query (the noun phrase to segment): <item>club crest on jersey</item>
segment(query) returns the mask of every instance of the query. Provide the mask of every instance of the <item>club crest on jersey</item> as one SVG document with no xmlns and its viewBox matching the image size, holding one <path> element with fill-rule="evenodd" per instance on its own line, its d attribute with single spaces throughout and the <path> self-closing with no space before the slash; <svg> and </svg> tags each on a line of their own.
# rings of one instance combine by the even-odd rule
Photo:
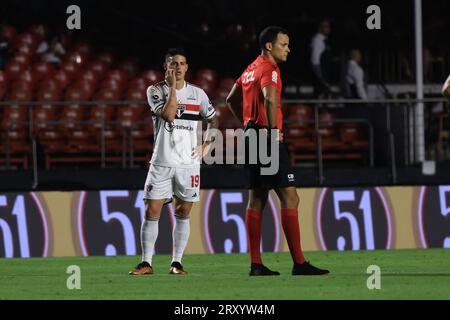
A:
<svg viewBox="0 0 450 320">
<path fill-rule="evenodd" d="M 176 114 L 179 119 L 184 112 L 186 108 L 186 106 L 184 105 L 179 105 L 177 106 L 177 110 Z"/>
</svg>

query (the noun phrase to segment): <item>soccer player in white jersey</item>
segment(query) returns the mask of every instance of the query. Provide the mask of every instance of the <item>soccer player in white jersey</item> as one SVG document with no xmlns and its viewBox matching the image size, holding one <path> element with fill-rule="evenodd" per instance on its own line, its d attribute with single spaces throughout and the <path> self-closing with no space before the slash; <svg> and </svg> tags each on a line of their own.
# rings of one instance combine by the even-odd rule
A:
<svg viewBox="0 0 450 320">
<path fill-rule="evenodd" d="M 215 110 L 205 92 L 201 89 L 185 81 L 185 75 L 188 69 L 186 55 L 182 49 L 169 49 L 164 61 L 165 80 L 149 87 L 146 91 L 153 118 L 155 142 L 149 170 L 144 188 L 145 218 L 142 223 L 141 230 L 142 261 L 128 274 L 135 275 L 153 274 L 152 259 L 158 234 L 158 225 L 163 205 L 173 201 L 176 222 L 173 231 L 173 255 L 169 274 L 187 274 L 181 263 L 182 257 L 190 234 L 189 216 L 193 203 L 199 201 L 200 183 L 200 160 L 208 152 L 214 137 L 214 133 L 218 126 Z M 208 127 L 203 144 L 197 145 L 197 126 L 203 118 L 208 121 Z"/>
</svg>

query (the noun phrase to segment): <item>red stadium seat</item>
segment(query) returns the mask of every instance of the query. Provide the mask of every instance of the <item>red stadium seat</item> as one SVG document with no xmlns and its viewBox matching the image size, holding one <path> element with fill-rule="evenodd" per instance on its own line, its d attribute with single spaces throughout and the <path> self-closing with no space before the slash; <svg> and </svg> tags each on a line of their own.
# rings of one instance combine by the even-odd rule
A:
<svg viewBox="0 0 450 320">
<path fill-rule="evenodd" d="M 133 105 L 124 106 L 120 106 L 117 110 L 116 118 L 119 123 L 121 127 L 130 128 L 133 126 L 136 121 L 140 120 L 143 113 L 145 109 L 145 105 L 131 104 Z"/>
<path fill-rule="evenodd" d="M 66 61 L 68 62 L 64 62 L 61 66 L 61 70 L 65 72 L 67 77 L 70 79 L 74 78 L 78 73 L 80 69 L 79 65 L 71 61 Z"/>
<path fill-rule="evenodd" d="M 31 101 L 32 99 L 32 90 L 26 89 L 16 89 L 18 90 L 11 91 L 9 95 L 9 99 L 11 100 L 18 101 Z"/>
<path fill-rule="evenodd" d="M 87 127 L 81 123 L 84 119 L 86 108 L 78 104 L 69 105 L 64 107 L 61 113 L 59 120 L 61 123 L 59 126 L 62 131 L 65 132 L 69 130 L 78 130 L 87 129 Z"/>
<path fill-rule="evenodd" d="M 47 130 L 54 127 L 54 124 L 50 122 L 56 120 L 56 118 L 57 114 L 55 112 L 56 108 L 46 108 L 39 107 L 33 109 L 33 127 L 36 133 L 37 132 Z"/>
<path fill-rule="evenodd" d="M 332 113 L 328 112 L 321 112 L 319 115 L 319 127 L 322 128 L 329 128 L 334 126 L 334 123 L 335 117 Z"/>
<path fill-rule="evenodd" d="M 18 35 L 17 36 L 15 39 L 15 47 L 18 48 L 25 44 L 29 45 L 35 49 L 36 49 L 39 44 L 38 42 L 40 41 L 38 37 L 34 34 L 29 32 L 25 32 Z"/>
<path fill-rule="evenodd" d="M 114 55 L 112 53 L 108 52 L 102 52 L 97 55 L 96 54 L 97 59 L 104 62 L 109 66 L 110 66 L 115 63 L 116 59 Z"/>
<path fill-rule="evenodd" d="M 57 93 L 61 92 L 61 84 L 55 77 L 56 73 L 55 72 L 52 76 L 52 78 L 47 78 L 42 80 L 39 85 L 39 90 L 42 91 L 46 90 L 51 91 L 57 92 Z"/>
<path fill-rule="evenodd" d="M 121 62 L 120 62 L 118 66 L 118 69 L 124 71 L 127 75 L 130 79 L 131 78 L 135 77 L 139 69 L 138 63 L 133 60 L 125 60 Z"/>
<path fill-rule="evenodd" d="M 88 100 L 90 96 L 88 94 L 85 90 L 82 90 L 76 87 L 70 87 L 72 88 L 68 88 L 65 93 L 65 100 L 70 101 L 79 101 Z"/>
<path fill-rule="evenodd" d="M 17 62 L 21 64 L 26 68 L 29 66 L 30 62 L 30 56 L 22 54 L 17 54 L 16 56 L 15 54 L 11 60 Z"/>
<path fill-rule="evenodd" d="M 164 80 L 164 76 L 162 72 L 158 70 L 149 69 L 149 70 L 144 71 L 141 76 L 141 77 L 145 79 L 146 81 L 147 86 L 152 85 L 159 82 Z"/>
<path fill-rule="evenodd" d="M 23 55 L 31 57 L 32 56 L 36 53 L 36 49 L 33 45 L 26 43 L 21 43 L 19 47 L 17 49 L 17 53 Z"/>
<path fill-rule="evenodd" d="M 102 79 L 104 76 L 109 67 L 107 63 L 103 61 L 99 60 L 95 60 L 95 61 L 90 62 L 87 67 L 88 70 L 90 70 L 96 74 L 97 79 Z"/>
<path fill-rule="evenodd" d="M 44 88 L 39 90 L 36 97 L 38 101 L 56 101 L 60 99 L 60 91 L 58 88 L 54 89 Z"/>
<path fill-rule="evenodd" d="M 64 70 L 58 70 L 53 74 L 52 79 L 53 79 L 58 82 L 59 86 L 61 89 L 61 90 L 65 89 L 70 82 L 70 78 L 71 79 L 67 72 Z"/>
<path fill-rule="evenodd" d="M 36 81 L 39 81 L 44 78 L 51 76 L 54 71 L 54 67 L 49 63 L 42 61 L 38 61 L 40 62 L 36 62 L 32 67 L 32 70 L 34 77 Z"/>
<path fill-rule="evenodd" d="M 128 100 L 138 100 L 145 101 L 146 99 L 146 94 L 145 90 L 131 89 L 127 91 L 126 98 Z"/>
<path fill-rule="evenodd" d="M 213 87 L 215 88 L 217 86 L 218 76 L 217 72 L 211 69 L 201 69 L 197 71 L 196 76 L 196 81 L 200 82 L 203 80 L 205 80 L 211 82 Z"/>
<path fill-rule="evenodd" d="M 34 35 L 40 40 L 42 40 L 46 38 L 48 34 L 48 32 L 47 27 L 41 24 L 36 24 L 38 25 L 33 25 L 28 28 L 28 32 L 29 32 Z"/>
<path fill-rule="evenodd" d="M 30 70 L 26 70 L 22 72 L 17 79 L 17 81 L 22 81 L 31 83 L 34 86 L 36 83 L 36 79 L 35 81 L 34 75 Z"/>
<path fill-rule="evenodd" d="M 87 80 L 79 79 L 81 80 L 77 80 L 73 85 L 72 83 L 71 88 L 75 88 L 83 92 L 85 99 L 90 99 L 94 93 L 95 89 L 95 85 L 91 82 Z"/>
<path fill-rule="evenodd" d="M 354 148 L 367 148 L 369 145 L 365 132 L 361 126 L 356 124 L 346 123 L 341 126 L 340 131 L 340 136 L 342 141 L 350 146 Z"/>
<path fill-rule="evenodd" d="M 145 79 L 143 78 L 136 78 L 131 81 L 130 82 L 128 86 L 129 90 L 141 90 L 145 92 L 147 88 L 148 87 Z"/>
<path fill-rule="evenodd" d="M 214 92 L 215 86 L 210 80 L 202 79 L 201 80 L 195 81 L 194 84 L 204 90 L 206 94 L 210 97 L 212 96 Z"/>
<path fill-rule="evenodd" d="M 121 92 L 124 85 L 125 84 L 115 79 L 105 79 L 100 85 L 100 90 L 109 90 L 114 91 Z"/>
<path fill-rule="evenodd" d="M 20 130 L 27 128 L 28 112 L 28 108 L 22 105 L 11 105 L 4 108 L 2 117 L 1 126 L 3 129 Z"/>
<path fill-rule="evenodd" d="M 5 67 L 5 72 L 7 76 L 8 79 L 13 80 L 17 78 L 25 69 L 24 65 L 15 61 L 10 61 L 12 62 L 8 62 Z"/>
<path fill-rule="evenodd" d="M 108 125 L 114 116 L 115 112 L 115 108 L 116 107 L 103 104 L 101 105 L 96 105 L 92 107 L 91 107 L 89 115 L 89 121 L 92 122 L 89 127 L 89 130 L 93 131 L 97 131 L 103 126 Z"/>
<path fill-rule="evenodd" d="M 116 69 L 109 71 L 106 76 L 105 79 L 106 80 L 112 79 L 117 81 L 121 84 L 123 85 L 128 79 L 127 73 L 122 70 Z"/>
<path fill-rule="evenodd" d="M 91 45 L 87 43 L 83 42 L 77 42 L 72 46 L 71 51 L 82 53 L 85 57 L 88 57 L 90 54 L 92 50 Z"/>
<path fill-rule="evenodd" d="M 86 70 L 81 70 L 78 75 L 78 79 L 80 80 L 84 80 L 90 83 L 91 83 L 91 85 L 95 87 L 96 84 L 98 80 L 98 74 L 94 72 L 95 71 L 88 69 L 84 69 Z"/>
<path fill-rule="evenodd" d="M 15 80 L 10 87 L 11 90 L 14 91 L 27 91 L 32 92 L 34 87 L 34 83 L 32 82 L 25 81 L 21 80 Z"/>
<path fill-rule="evenodd" d="M 2 37 L 9 43 L 15 43 L 15 38 L 17 37 L 17 33 L 15 28 L 13 26 L 9 25 L 3 25 L 2 32 Z"/>
</svg>

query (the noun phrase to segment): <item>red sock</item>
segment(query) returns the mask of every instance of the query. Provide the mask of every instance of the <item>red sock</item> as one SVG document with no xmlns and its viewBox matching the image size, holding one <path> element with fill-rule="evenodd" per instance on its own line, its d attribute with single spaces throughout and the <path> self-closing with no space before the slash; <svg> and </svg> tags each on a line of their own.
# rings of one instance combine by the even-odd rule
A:
<svg viewBox="0 0 450 320">
<path fill-rule="evenodd" d="M 292 258 L 294 262 L 299 264 L 304 263 L 305 259 L 302 252 L 300 238 L 300 229 L 298 221 L 298 209 L 292 209 L 282 208 L 281 213 L 282 225 Z"/>
<path fill-rule="evenodd" d="M 262 264 L 260 249 L 261 239 L 262 216 L 259 211 L 254 209 L 248 208 L 246 212 L 246 226 L 249 245 L 249 251 L 251 259 L 251 263 Z"/>
</svg>

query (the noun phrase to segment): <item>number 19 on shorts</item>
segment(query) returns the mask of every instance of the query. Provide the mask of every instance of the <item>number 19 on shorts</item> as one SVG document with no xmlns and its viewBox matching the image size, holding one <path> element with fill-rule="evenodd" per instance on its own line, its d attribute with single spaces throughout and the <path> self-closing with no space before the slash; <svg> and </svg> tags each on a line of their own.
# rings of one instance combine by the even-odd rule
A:
<svg viewBox="0 0 450 320">
<path fill-rule="evenodd" d="M 191 178 L 191 187 L 195 188 L 199 186 L 199 175 L 192 175 Z"/>
</svg>

